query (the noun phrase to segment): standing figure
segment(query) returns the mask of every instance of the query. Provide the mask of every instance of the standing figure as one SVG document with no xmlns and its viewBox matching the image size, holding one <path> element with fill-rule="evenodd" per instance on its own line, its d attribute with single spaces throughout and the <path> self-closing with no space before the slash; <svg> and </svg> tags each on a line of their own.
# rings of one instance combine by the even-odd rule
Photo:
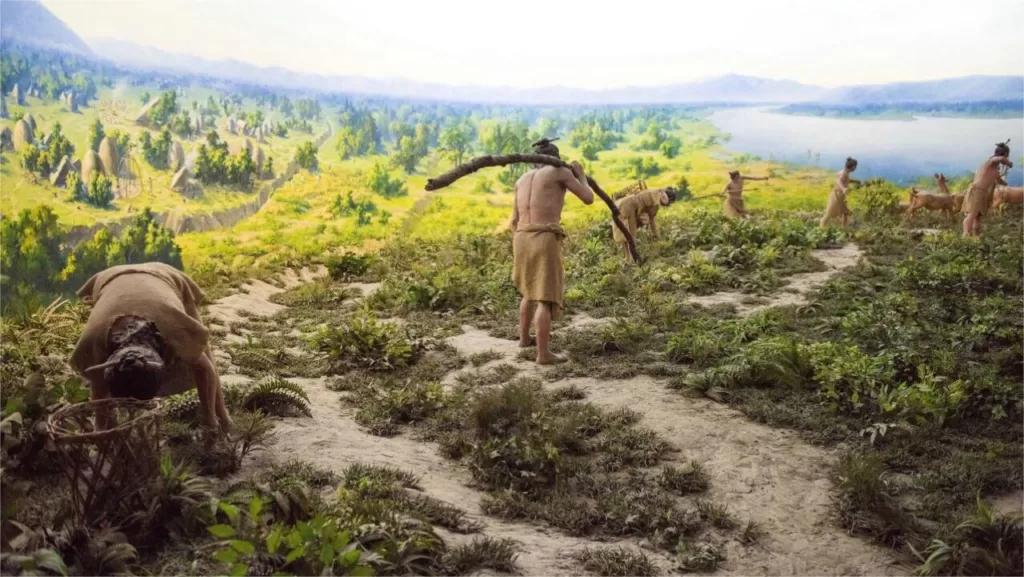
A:
<svg viewBox="0 0 1024 577">
<path fill-rule="evenodd" d="M 993 192 L 996 186 L 1001 180 L 1000 167 L 1004 165 L 1012 168 L 1013 164 L 1008 158 L 1010 151 L 1007 143 L 998 143 L 995 148 L 994 155 L 983 162 L 976 172 L 974 179 L 968 189 L 962 207 L 962 212 L 967 214 L 963 222 L 963 237 L 975 237 L 979 235 L 981 230 L 981 219 L 987 212 L 992 202 Z"/>
<path fill-rule="evenodd" d="M 200 403 L 202 424 L 227 431 L 233 425 L 225 407 L 218 374 L 209 345 L 209 332 L 201 321 L 198 308 L 206 297 L 200 288 L 184 273 L 166 263 L 152 263 L 113 266 L 91 277 L 77 293 L 83 302 L 91 306 L 90 315 L 71 357 L 71 365 L 90 382 L 93 399 L 128 397 L 145 400 L 173 395 L 196 387 Z M 99 414 L 97 425 L 104 429 L 106 417 Z"/>
<path fill-rule="evenodd" d="M 652 240 L 657 240 L 658 236 L 655 218 L 660 207 L 669 205 L 676 200 L 675 190 L 670 188 L 651 189 L 635 193 L 617 201 L 621 220 L 631 235 L 635 238 L 638 227 L 642 225 L 645 217 L 646 217 Z M 634 261 L 627 244 L 625 236 L 613 222 L 612 227 L 614 241 L 623 247 L 627 262 L 632 264 Z"/>
<path fill-rule="evenodd" d="M 724 215 L 729 218 L 750 218 L 750 213 L 745 210 L 742 194 L 745 181 L 767 181 L 770 177 L 752 177 L 742 176 L 739 171 L 733 171 L 729 172 L 730 180 L 724 188 L 722 194 L 726 197 L 723 207 Z"/>
<path fill-rule="evenodd" d="M 838 174 L 829 197 L 825 213 L 819 224 L 823 229 L 834 219 L 841 218 L 843 227 L 847 227 L 851 212 L 847 204 L 846 199 L 850 184 L 861 184 L 858 180 L 850 178 L 850 174 L 856 170 L 858 164 L 856 160 L 848 157 L 844 167 Z"/>
<path fill-rule="evenodd" d="M 512 277 L 521 297 L 519 328 L 521 347 L 537 346 L 536 363 L 543 365 L 566 362 L 566 358 L 554 355 L 550 349 L 551 319 L 558 320 L 562 317 L 564 306 L 564 273 L 562 242 L 566 235 L 560 223 L 566 190 L 570 191 L 585 204 L 592 205 L 594 196 L 581 165 L 574 161 L 570 168 L 536 165 L 516 181 L 514 209 L 512 219 L 514 263 Z M 558 148 L 546 140 L 534 145 L 535 153 L 560 158 Z M 530 336 L 531 323 L 535 326 L 536 338 Z"/>
</svg>

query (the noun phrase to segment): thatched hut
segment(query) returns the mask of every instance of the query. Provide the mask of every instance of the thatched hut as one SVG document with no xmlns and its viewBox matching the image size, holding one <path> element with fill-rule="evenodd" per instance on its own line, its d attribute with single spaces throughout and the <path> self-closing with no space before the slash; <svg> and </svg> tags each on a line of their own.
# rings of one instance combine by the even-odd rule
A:
<svg viewBox="0 0 1024 577">
<path fill-rule="evenodd" d="M 149 111 L 156 105 L 159 100 L 158 98 L 151 98 L 142 108 L 138 114 L 135 120 L 136 124 L 144 126 L 148 124 L 149 120 Z"/>
<path fill-rule="evenodd" d="M 257 168 L 257 174 L 262 175 L 263 170 L 263 166 L 265 162 L 265 155 L 261 147 L 257 146 L 252 150 L 251 157 Z"/>
<path fill-rule="evenodd" d="M 233 134 L 236 133 L 237 129 L 236 121 L 233 117 L 229 117 L 225 122 L 225 130 L 228 132 Z"/>
<path fill-rule="evenodd" d="M 13 131 L 12 140 L 13 147 L 17 150 L 20 150 L 21 148 L 34 142 L 34 133 L 30 124 L 24 117 L 16 123 Z"/>
<path fill-rule="evenodd" d="M 26 113 L 23 118 L 28 123 L 32 130 L 33 134 L 38 130 L 37 123 L 35 119 L 31 113 Z"/>
<path fill-rule="evenodd" d="M 57 167 L 52 173 L 50 177 L 50 181 L 53 186 L 64 187 L 68 176 L 71 172 L 72 168 L 72 164 L 69 157 L 65 156 L 60 162 Z"/>
<path fill-rule="evenodd" d="M 88 186 L 92 173 L 97 171 L 104 174 L 104 167 L 100 158 L 96 152 L 90 149 L 86 149 L 81 160 L 81 169 L 80 171 L 82 182 Z"/>
<path fill-rule="evenodd" d="M 238 120 L 236 123 L 236 129 L 239 135 L 247 135 L 247 123 L 243 120 Z"/>
<path fill-rule="evenodd" d="M 14 99 L 14 102 L 18 105 L 25 105 L 25 95 L 19 84 L 15 83 L 9 95 Z"/>
<path fill-rule="evenodd" d="M 229 146 L 229 151 L 231 155 L 237 155 L 243 152 L 251 154 L 254 147 L 251 141 L 247 137 Z"/>
<path fill-rule="evenodd" d="M 175 173 L 170 184 L 172 190 L 177 192 L 184 193 L 189 190 L 189 179 L 191 175 L 189 170 L 183 167 Z"/>
<path fill-rule="evenodd" d="M 0 151 L 9 149 L 13 149 L 13 142 L 12 133 L 9 127 L 3 127 L 0 131 Z"/>
<path fill-rule="evenodd" d="M 173 141 L 168 153 L 168 164 L 172 171 L 177 171 L 183 165 L 185 158 L 184 149 L 179 141 Z"/>
<path fill-rule="evenodd" d="M 119 164 L 119 157 L 117 148 L 113 141 L 109 136 L 105 136 L 101 141 L 98 148 L 98 155 L 102 165 L 104 173 L 108 175 L 116 175 Z"/>
</svg>

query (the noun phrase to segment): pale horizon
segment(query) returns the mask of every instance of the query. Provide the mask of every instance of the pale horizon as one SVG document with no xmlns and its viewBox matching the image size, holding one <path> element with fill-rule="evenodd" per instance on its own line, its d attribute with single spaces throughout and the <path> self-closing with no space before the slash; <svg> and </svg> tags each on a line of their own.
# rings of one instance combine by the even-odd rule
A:
<svg viewBox="0 0 1024 577">
<path fill-rule="evenodd" d="M 964 76 L 1024 74 L 1024 36 L 1018 32 L 1024 20 L 1024 2 L 975 2 L 969 8 L 955 0 L 931 1 L 924 10 L 920 2 L 875 0 L 822 2 L 791 0 L 768 3 L 746 0 L 702 5 L 630 1 L 628 13 L 619 5 L 574 0 L 549 4 L 532 0 L 517 4 L 517 9 L 462 0 L 442 0 L 428 4 L 390 1 L 362 2 L 235 0 L 157 2 L 141 0 L 42 0 L 43 4 L 85 40 L 113 39 L 213 60 L 235 60 L 263 67 L 278 67 L 304 73 L 418 81 L 457 86 L 509 87 L 523 89 L 562 87 L 595 90 L 666 85 L 732 74 L 786 80 L 827 87 L 921 81 Z"/>
</svg>

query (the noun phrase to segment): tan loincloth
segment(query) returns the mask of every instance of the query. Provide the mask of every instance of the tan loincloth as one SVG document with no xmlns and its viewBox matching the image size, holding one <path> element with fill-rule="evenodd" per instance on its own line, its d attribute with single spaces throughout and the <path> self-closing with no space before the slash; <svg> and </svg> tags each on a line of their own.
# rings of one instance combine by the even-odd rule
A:
<svg viewBox="0 0 1024 577">
<path fill-rule="evenodd" d="M 821 222 L 826 223 L 832 219 L 841 218 L 851 214 L 846 202 L 846 194 L 841 191 L 838 187 L 833 187 L 832 191 L 829 197 L 825 213 Z"/>
<path fill-rule="evenodd" d="M 153 322 L 164 340 L 167 370 L 157 396 L 172 395 L 195 387 L 194 370 L 196 363 L 207 350 L 209 333 L 200 320 L 198 308 L 206 298 L 200 288 L 181 271 L 162 263 L 147 263 L 136 265 L 122 265 L 109 268 L 91 277 L 77 293 L 83 302 L 93 307 L 71 358 L 71 364 L 80 374 L 92 366 L 105 362 L 112 352 L 109 343 L 109 330 L 116 319 L 128 315 L 138 316 Z"/>
<path fill-rule="evenodd" d="M 727 197 L 724 202 L 723 209 L 725 216 L 729 218 L 741 218 L 750 214 L 745 210 L 744 201 L 742 198 L 737 198 Z"/>
<path fill-rule="evenodd" d="M 635 239 L 638 226 L 649 223 L 650 218 L 656 215 L 660 206 L 662 189 L 652 189 L 636 193 L 618 201 L 617 205 L 620 212 L 620 219 L 625 225 L 631 236 Z M 626 238 L 613 221 L 611 225 L 613 232 L 613 240 L 620 245 L 626 242 Z"/>
<path fill-rule="evenodd" d="M 967 191 L 961 208 L 961 212 L 967 214 L 972 212 L 976 212 L 983 216 L 987 213 L 992 203 L 993 197 L 993 193 L 995 186 L 986 187 L 972 183 Z"/>
<path fill-rule="evenodd" d="M 558 321 L 562 318 L 564 307 L 564 271 L 562 249 L 562 241 L 567 235 L 558 223 L 551 224 L 532 224 L 520 225 L 514 235 L 513 244 L 514 261 L 512 279 L 523 298 L 529 301 L 547 303 L 551 305 L 551 318 Z"/>
</svg>

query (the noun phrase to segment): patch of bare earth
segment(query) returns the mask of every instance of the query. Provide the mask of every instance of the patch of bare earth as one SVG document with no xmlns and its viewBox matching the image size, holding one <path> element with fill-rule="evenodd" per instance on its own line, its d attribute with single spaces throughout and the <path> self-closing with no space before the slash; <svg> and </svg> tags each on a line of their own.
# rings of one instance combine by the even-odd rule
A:
<svg viewBox="0 0 1024 577">
<path fill-rule="evenodd" d="M 791 276 L 787 285 L 781 289 L 780 293 L 769 297 L 768 302 L 757 304 L 748 304 L 743 301 L 750 296 L 739 292 L 720 292 L 709 295 L 690 297 L 687 302 L 704 306 L 727 304 L 734 305 L 739 316 L 746 316 L 767 307 L 805 304 L 806 294 L 824 283 L 844 269 L 856 265 L 863 253 L 855 244 L 848 244 L 838 249 L 824 249 L 812 251 L 812 255 L 829 267 L 825 271 L 799 274 Z"/>
<path fill-rule="evenodd" d="M 751 422 L 737 411 L 705 399 L 687 398 L 669 390 L 662 380 L 641 376 L 625 380 L 569 379 L 548 383 L 551 387 L 573 384 L 587 391 L 589 401 L 607 408 L 626 406 L 644 415 L 642 425 L 659 433 L 680 451 L 678 461 L 696 460 L 704 465 L 711 479 L 710 498 L 726 505 L 739 521 L 756 520 L 768 533 L 756 546 L 746 547 L 734 541 L 727 544 L 727 558 L 717 574 L 885 575 L 898 573 L 885 550 L 841 532 L 830 513 L 828 472 L 833 452 L 806 444 L 791 433 Z M 290 379 L 303 387 L 310 396 L 313 417 L 286 419 L 277 424 L 277 442 L 271 449 L 250 459 L 243 471 L 251 472 L 288 458 L 298 458 L 337 471 L 356 461 L 399 467 L 420 475 L 425 493 L 462 508 L 482 523 L 487 536 L 516 539 L 523 545 L 518 561 L 524 575 L 581 573 L 571 554 L 595 542 L 571 537 L 549 528 L 494 519 L 480 514 L 479 502 L 484 494 L 471 488 L 469 473 L 440 456 L 435 446 L 402 435 L 385 439 L 364 433 L 353 419 L 353 410 L 342 406 L 341 395 L 327 389 L 322 379 Z M 479 369 L 502 363 L 513 363 L 523 376 L 537 376 L 548 370 L 518 359 L 518 343 L 489 336 L 487 332 L 466 326 L 463 333 L 447 340 L 464 355 L 493 351 L 501 356 Z M 283 308 L 266 300 L 281 289 L 262 283 L 250 283 L 243 297 L 222 299 L 209 308 L 223 318 L 241 320 L 240 309 L 251 315 L 271 315 Z M 852 245 L 837 250 L 814 253 L 829 265 L 829 271 L 794 276 L 790 283 L 798 297 L 781 297 L 766 306 L 790 303 L 846 267 L 854 265 L 862 253 Z M 606 321 L 580 315 L 569 321 L 563 329 L 593 326 Z M 650 555 L 665 573 L 673 572 L 672 562 L 663 555 Z M 470 537 L 439 531 L 454 543 Z M 623 541 L 615 544 L 638 549 L 635 542 Z M 367 294 L 375 287 L 362 287 Z"/>
</svg>

